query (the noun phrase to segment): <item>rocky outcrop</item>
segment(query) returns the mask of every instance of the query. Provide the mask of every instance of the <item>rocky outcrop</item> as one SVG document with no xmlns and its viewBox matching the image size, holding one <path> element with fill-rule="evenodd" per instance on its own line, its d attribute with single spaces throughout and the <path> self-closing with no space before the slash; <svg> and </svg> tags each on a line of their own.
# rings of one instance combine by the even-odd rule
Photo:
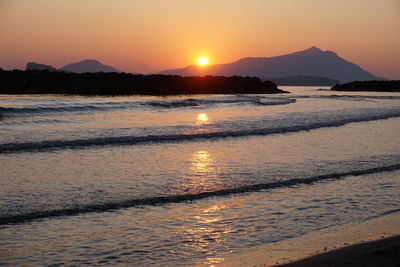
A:
<svg viewBox="0 0 400 267">
<path fill-rule="evenodd" d="M 41 64 L 33 62 L 28 62 L 26 66 L 26 70 L 43 70 L 52 71 L 56 71 L 56 69 L 49 65 Z"/>
<path fill-rule="evenodd" d="M 338 91 L 360 91 L 381 92 L 400 92 L 400 80 L 382 81 L 378 81 L 375 80 L 371 81 L 356 81 L 339 85 L 335 85 L 335 86 L 331 88 L 331 90 Z"/>
</svg>

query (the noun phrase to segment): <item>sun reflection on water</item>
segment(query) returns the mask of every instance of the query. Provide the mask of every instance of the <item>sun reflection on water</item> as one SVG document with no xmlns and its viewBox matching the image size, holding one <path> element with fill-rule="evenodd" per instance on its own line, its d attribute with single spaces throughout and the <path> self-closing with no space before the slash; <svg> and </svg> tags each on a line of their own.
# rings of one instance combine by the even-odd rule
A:
<svg viewBox="0 0 400 267">
<path fill-rule="evenodd" d="M 213 160 L 210 155 L 207 151 L 197 151 L 197 152 L 193 154 L 193 156 L 191 166 L 191 170 L 197 175 L 202 175 L 213 172 L 212 163 L 213 165 Z"/>
<path fill-rule="evenodd" d="M 218 247 L 224 246 L 225 239 L 225 235 L 233 232 L 224 221 L 225 217 L 221 214 L 226 207 L 223 203 L 217 205 L 211 205 L 198 210 L 196 215 L 186 218 L 187 225 L 184 230 L 185 234 L 190 242 L 187 243 L 191 248 L 208 256 L 202 260 L 201 264 L 213 266 L 215 264 L 221 263 L 225 260 L 224 255 L 218 253 Z"/>
<path fill-rule="evenodd" d="M 204 125 L 209 123 L 209 118 L 207 114 L 205 113 L 200 113 L 196 118 L 196 124 L 199 125 Z"/>
<path fill-rule="evenodd" d="M 181 233 L 186 241 L 184 245 L 205 256 L 205 257 L 195 264 L 213 266 L 219 264 L 225 260 L 225 254 L 221 254 L 221 248 L 226 247 L 226 235 L 233 232 L 226 220 L 226 215 L 223 215 L 227 206 L 221 202 L 219 205 L 211 204 L 202 206 L 189 216 L 184 216 L 185 224 L 182 229 Z M 193 192 L 203 192 L 211 190 L 220 182 L 217 165 L 215 160 L 209 152 L 205 150 L 198 150 L 193 153 L 190 160 L 190 164 L 188 170 L 188 181 L 185 186 L 187 186 L 187 190 Z"/>
</svg>

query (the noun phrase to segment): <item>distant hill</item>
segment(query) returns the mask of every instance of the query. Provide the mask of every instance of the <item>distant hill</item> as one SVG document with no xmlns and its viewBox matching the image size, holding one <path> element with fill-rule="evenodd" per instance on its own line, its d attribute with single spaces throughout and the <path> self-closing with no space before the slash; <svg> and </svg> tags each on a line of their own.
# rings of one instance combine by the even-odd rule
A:
<svg viewBox="0 0 400 267">
<path fill-rule="evenodd" d="M 33 62 L 28 62 L 26 66 L 26 70 L 42 70 L 55 71 L 57 70 L 50 65 L 41 64 Z"/>
<path fill-rule="evenodd" d="M 331 86 L 341 83 L 337 80 L 331 79 L 323 77 L 296 75 L 298 76 L 282 77 L 275 78 L 273 77 L 263 79 L 265 80 L 269 80 L 273 82 L 278 85 L 287 86 Z"/>
<path fill-rule="evenodd" d="M 254 76 L 262 78 L 269 77 L 284 77 L 301 75 L 304 76 L 315 76 L 324 77 L 336 80 L 342 83 L 357 80 L 378 80 L 382 79 L 371 74 L 355 64 L 345 60 L 332 51 L 323 51 L 316 47 L 312 47 L 306 50 L 284 55 L 269 58 L 261 57 L 253 58 L 255 57 L 242 58 L 235 62 L 226 64 L 219 64 L 203 67 L 191 65 L 184 68 L 161 71 L 160 74 L 172 74 L 185 76 L 204 75 L 217 75 L 230 76 L 234 75 L 247 76 Z"/>
<path fill-rule="evenodd" d="M 105 65 L 96 60 L 89 59 L 78 62 L 68 64 L 57 70 L 78 73 L 84 73 L 88 72 L 92 73 L 97 72 L 122 72 L 111 66 Z"/>
</svg>

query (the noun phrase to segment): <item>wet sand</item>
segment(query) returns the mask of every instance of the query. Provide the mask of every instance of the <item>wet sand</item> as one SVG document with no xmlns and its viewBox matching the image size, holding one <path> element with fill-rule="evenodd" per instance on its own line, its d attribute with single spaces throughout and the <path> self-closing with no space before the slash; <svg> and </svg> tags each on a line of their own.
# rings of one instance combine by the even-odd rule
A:
<svg viewBox="0 0 400 267">
<path fill-rule="evenodd" d="M 274 265 L 281 267 L 318 267 L 316 266 L 337 267 L 345 266 L 352 267 L 367 267 L 371 266 L 390 267 L 400 266 L 400 236 L 396 236 L 375 241 L 358 244 L 338 249 L 301 260 L 292 263 L 280 265 Z"/>
<path fill-rule="evenodd" d="M 276 242 L 254 249 L 250 249 L 245 253 L 226 258 L 224 262 L 218 265 L 225 266 L 273 266 L 277 267 L 326 266 L 400 266 L 400 213 L 396 212 L 382 217 L 371 219 L 367 221 L 324 229 L 301 236 L 288 239 Z"/>
</svg>

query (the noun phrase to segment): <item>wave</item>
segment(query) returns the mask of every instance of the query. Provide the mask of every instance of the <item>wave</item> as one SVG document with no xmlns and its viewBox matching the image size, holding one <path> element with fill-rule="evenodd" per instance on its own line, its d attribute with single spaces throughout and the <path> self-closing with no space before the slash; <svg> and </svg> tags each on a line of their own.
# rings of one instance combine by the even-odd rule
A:
<svg viewBox="0 0 400 267">
<path fill-rule="evenodd" d="M 4 117 L 34 116 L 40 114 L 54 113 L 73 112 L 87 112 L 104 111 L 118 109 L 125 109 L 134 108 L 138 106 L 139 102 L 99 102 L 97 103 L 84 103 L 80 104 L 78 103 L 70 104 L 62 103 L 48 104 L 37 106 L 7 107 L 0 107 L 0 114 Z"/>
<path fill-rule="evenodd" d="M 266 101 L 264 98 L 260 98 L 260 100 L 256 102 L 258 103 L 256 104 L 265 105 L 284 105 L 288 104 L 295 103 L 297 100 L 293 98 L 268 98 Z"/>
<path fill-rule="evenodd" d="M 216 99 L 187 99 L 175 101 L 151 101 L 144 104 L 148 105 L 165 108 L 193 107 L 203 106 L 207 106 L 221 104 L 243 104 L 266 105 L 283 105 L 297 102 L 292 98 L 263 97 L 259 96 L 237 96 L 235 97 L 223 97 Z"/>
<path fill-rule="evenodd" d="M 366 109 L 354 115 L 350 116 L 336 115 L 332 118 L 325 118 L 319 119 L 310 117 L 309 118 L 296 120 L 293 125 L 282 125 L 282 122 L 273 122 L 271 127 L 266 128 L 262 128 L 262 121 L 259 128 L 240 130 L 225 130 L 202 133 L 188 133 L 160 135 L 132 136 L 119 136 L 101 137 L 89 139 L 67 140 L 51 140 L 34 142 L 18 143 L 6 143 L 0 144 L 0 153 L 11 153 L 28 151 L 37 152 L 58 149 L 78 149 L 87 147 L 91 147 L 125 145 L 131 145 L 155 142 L 159 143 L 183 141 L 189 141 L 205 139 L 211 139 L 233 137 L 240 137 L 261 135 L 280 134 L 311 130 L 327 127 L 339 127 L 350 123 L 363 122 L 400 117 L 400 110 L 396 109 L 380 110 L 377 114 L 369 113 L 372 110 Z M 310 118 L 315 120 L 310 122 Z"/>
<path fill-rule="evenodd" d="M 169 108 L 189 107 L 195 107 L 206 103 L 202 101 L 194 99 L 185 99 L 187 100 L 173 101 L 151 101 L 144 104 L 147 105 L 156 107 Z"/>
<path fill-rule="evenodd" d="M 76 214 L 92 212 L 101 212 L 131 207 L 151 205 L 160 205 L 164 204 L 198 200 L 206 198 L 224 196 L 272 189 L 290 187 L 307 184 L 312 184 L 318 182 L 342 179 L 348 176 L 355 176 L 366 175 L 375 173 L 395 171 L 400 169 L 400 164 L 393 164 L 395 165 L 383 166 L 374 168 L 338 173 L 334 173 L 306 178 L 286 180 L 277 182 L 263 183 L 228 189 L 224 189 L 215 191 L 204 192 L 193 194 L 188 194 L 142 198 L 126 200 L 118 202 L 112 202 L 100 204 L 95 204 L 58 210 L 54 210 L 35 212 L 19 215 L 6 216 L 0 217 L 0 225 L 15 223 L 21 223 L 29 221 L 51 217 L 76 215 Z"/>
<path fill-rule="evenodd" d="M 33 116 L 41 114 L 64 113 L 76 112 L 74 113 L 121 110 L 128 109 L 136 109 L 142 107 L 173 108 L 208 106 L 223 104 L 238 104 L 269 105 L 282 105 L 296 102 L 296 99 L 286 98 L 279 98 L 255 96 L 229 96 L 210 99 L 203 99 L 199 98 L 193 99 L 171 100 L 153 101 L 144 101 L 104 102 L 78 103 L 56 103 L 39 105 L 15 107 L 0 107 L 0 117 L 10 117 Z"/>
<path fill-rule="evenodd" d="M 34 120 L 14 121 L 0 121 L 0 126 L 13 126 L 17 125 L 19 126 L 23 125 L 42 124 L 58 124 L 77 123 L 81 123 L 85 120 L 68 120 L 52 119 L 54 120 L 46 119 L 43 119 L 39 120 Z"/>
</svg>

